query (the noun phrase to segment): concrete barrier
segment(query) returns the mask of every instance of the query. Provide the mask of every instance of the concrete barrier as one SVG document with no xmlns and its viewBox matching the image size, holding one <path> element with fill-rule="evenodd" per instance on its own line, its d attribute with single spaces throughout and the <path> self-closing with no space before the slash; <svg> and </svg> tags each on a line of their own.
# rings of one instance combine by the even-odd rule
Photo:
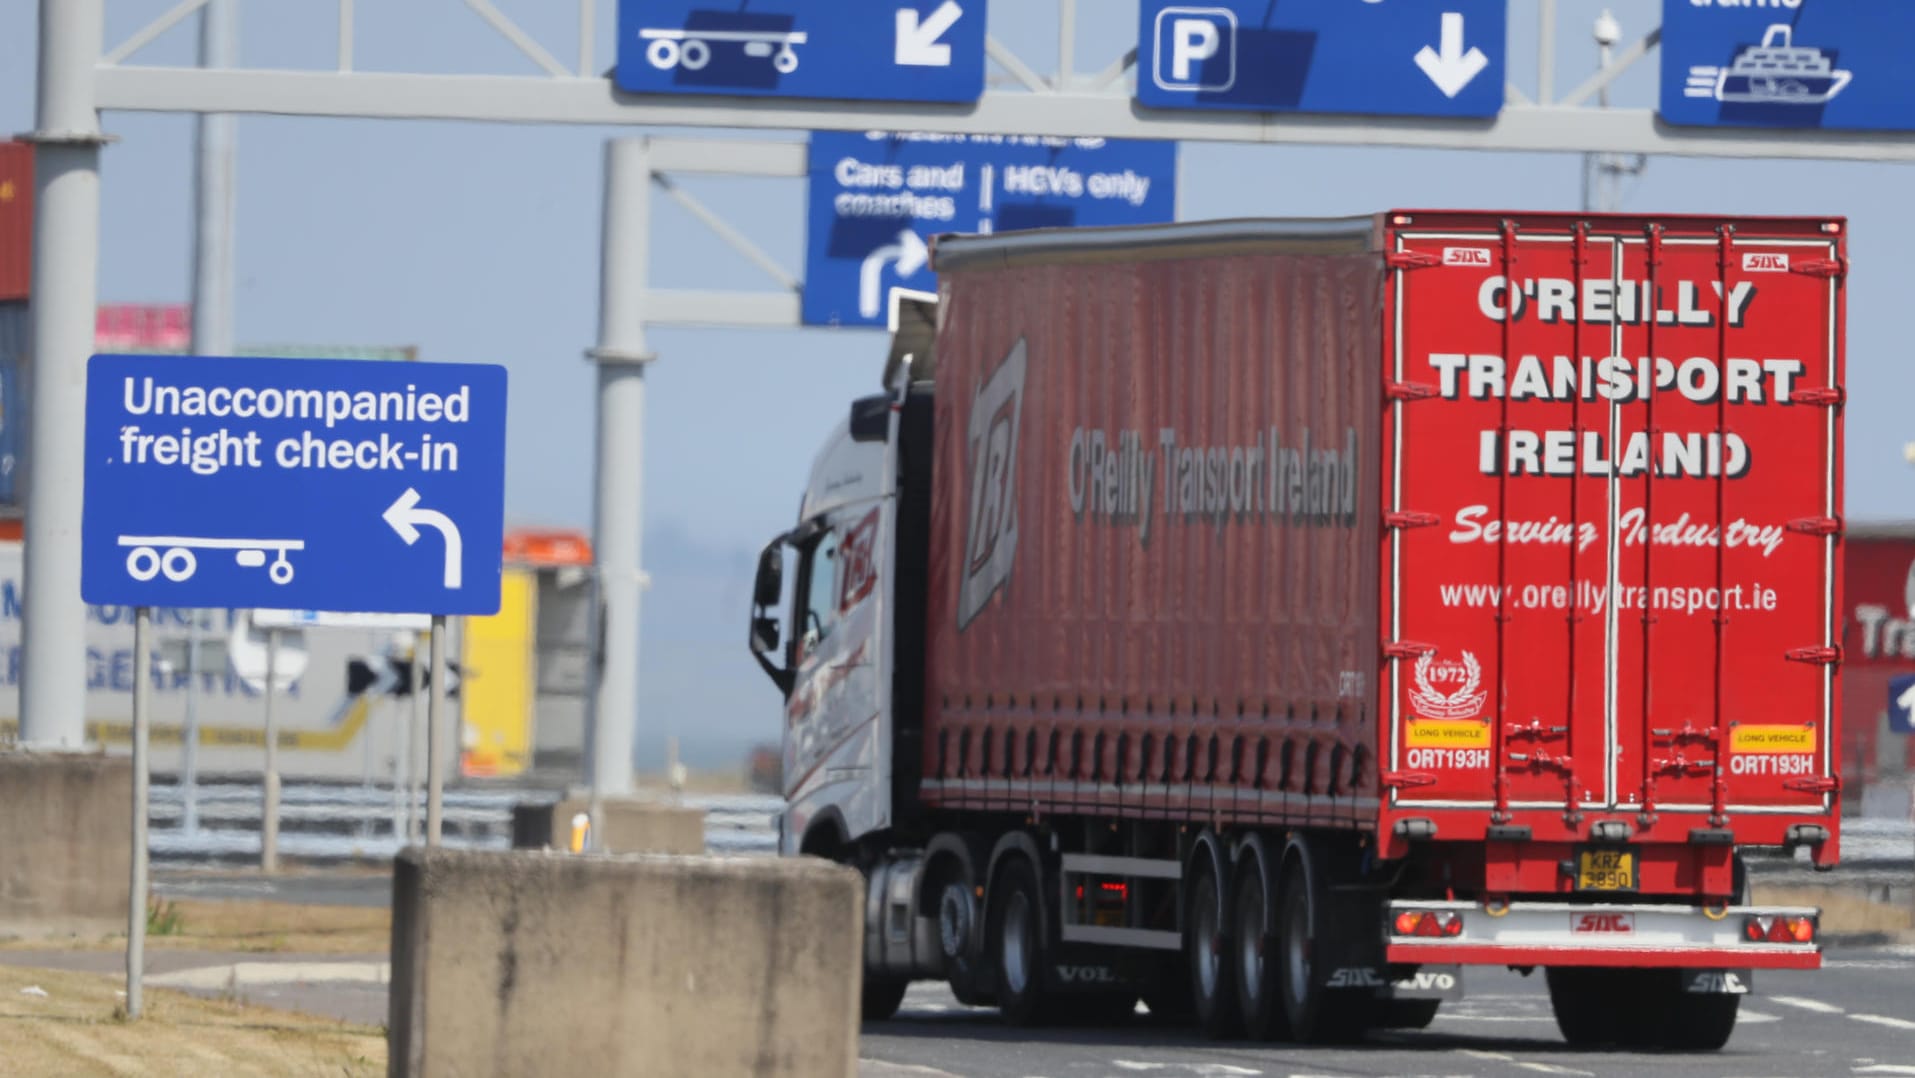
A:
<svg viewBox="0 0 1915 1078">
<path fill-rule="evenodd" d="M 628 799 L 609 799 L 603 802 L 602 847 L 606 853 L 656 853 L 694 855 L 706 853 L 705 814 L 701 809 Z M 552 804 L 520 804 L 513 808 L 513 844 L 515 848 L 569 850 L 573 816 L 589 810 L 589 800 L 571 799 Z"/>
<path fill-rule="evenodd" d="M 863 954 L 862 879 L 854 870 L 820 861 L 409 849 L 395 860 L 388 1074 L 480 1078 L 597 1075 L 752 1078 L 848 1078 L 855 1074 Z"/>
<path fill-rule="evenodd" d="M 0 937 L 44 937 L 58 935 L 98 935 L 125 931 L 130 882 L 132 776 L 130 759 L 99 755 L 0 753 Z"/>
</svg>

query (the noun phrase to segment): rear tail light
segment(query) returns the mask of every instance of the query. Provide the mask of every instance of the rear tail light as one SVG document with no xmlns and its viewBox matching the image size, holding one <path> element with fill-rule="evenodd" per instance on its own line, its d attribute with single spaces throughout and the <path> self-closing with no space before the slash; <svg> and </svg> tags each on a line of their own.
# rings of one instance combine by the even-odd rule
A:
<svg viewBox="0 0 1915 1078">
<path fill-rule="evenodd" d="M 1397 914 L 1393 926 L 1395 934 L 1401 936 L 1432 937 L 1456 937 L 1461 935 L 1464 925 L 1460 914 L 1450 911 L 1405 911 Z"/>
<path fill-rule="evenodd" d="M 1748 918 L 1745 922 L 1743 935 L 1748 942 L 1797 943 L 1809 943 L 1815 940 L 1816 925 L 1814 918 L 1790 916 L 1761 916 Z"/>
</svg>

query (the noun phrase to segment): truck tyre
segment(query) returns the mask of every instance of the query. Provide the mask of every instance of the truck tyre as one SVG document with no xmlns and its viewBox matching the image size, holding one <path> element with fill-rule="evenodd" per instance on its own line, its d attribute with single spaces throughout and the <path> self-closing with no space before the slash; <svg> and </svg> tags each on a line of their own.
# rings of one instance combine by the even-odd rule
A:
<svg viewBox="0 0 1915 1078">
<path fill-rule="evenodd" d="M 1288 1037 L 1289 1029 L 1278 977 L 1277 947 L 1266 927 L 1275 922 L 1263 878 L 1262 865 L 1255 856 L 1248 856 L 1240 864 L 1233 905 L 1236 955 L 1236 984 L 1239 1006 L 1246 1032 L 1254 1040 L 1271 1041 Z"/>
<path fill-rule="evenodd" d="M 886 1021 L 894 1016 L 901 1005 L 909 982 L 903 978 L 883 977 L 874 977 L 867 972 L 863 982 L 861 998 L 861 1016 L 864 1021 Z"/>
<path fill-rule="evenodd" d="M 1675 1051 L 1694 1052 L 1714 1052 L 1724 1047 L 1732 1034 L 1737 1020 L 1741 996 L 1733 994 L 1693 994 L 1685 991 L 1683 971 L 1659 970 L 1655 992 L 1642 997 L 1645 1001 L 1653 1000 L 1660 1013 L 1659 1034 L 1653 1046 Z"/>
<path fill-rule="evenodd" d="M 1032 1026 L 1046 1021 L 1050 1009 L 1042 986 L 1045 957 L 1042 894 L 1033 868 L 1025 858 L 1018 856 L 1005 859 L 994 887 L 988 922 L 987 943 L 996 962 L 996 1003 L 1005 1020 L 1016 1026 Z"/>
<path fill-rule="evenodd" d="M 1189 882 L 1185 906 L 1187 919 L 1184 946 L 1188 966 L 1191 1004 L 1204 1035 L 1218 1040 L 1236 1035 L 1242 1027 L 1234 983 L 1234 967 L 1224 890 L 1213 860 L 1202 846 L 1190 861 L 1194 874 Z"/>
<path fill-rule="evenodd" d="M 1573 1047 L 1595 1047 L 1615 1043 L 1624 1036 L 1626 1027 L 1632 1023 L 1635 1009 L 1630 1003 L 1629 987 L 1620 974 L 1634 971 L 1563 967 L 1545 968 L 1545 980 L 1556 1023 L 1566 1042 Z"/>
<path fill-rule="evenodd" d="M 1350 992 L 1331 993 L 1327 985 L 1335 960 L 1346 948 L 1335 936 L 1338 930 L 1328 904 L 1328 865 L 1318 845 L 1303 841 L 1294 841 L 1286 855 L 1279 895 L 1279 977 L 1282 1000 L 1293 1040 L 1302 1043 L 1331 1043 L 1360 1039 L 1369 1025 L 1372 997 Z"/>
<path fill-rule="evenodd" d="M 1440 1008 L 1441 1000 L 1429 999 L 1393 999 L 1380 1002 L 1374 1025 L 1381 1029 L 1425 1029 L 1432 1023 Z"/>
</svg>

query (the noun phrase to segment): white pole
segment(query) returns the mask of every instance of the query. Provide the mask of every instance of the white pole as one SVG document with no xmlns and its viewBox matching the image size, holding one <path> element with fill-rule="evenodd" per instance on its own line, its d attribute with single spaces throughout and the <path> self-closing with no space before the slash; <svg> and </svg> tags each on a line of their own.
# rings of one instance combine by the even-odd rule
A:
<svg viewBox="0 0 1915 1078">
<path fill-rule="evenodd" d="M 132 772 L 133 776 L 131 857 L 128 938 L 126 958 L 126 1013 L 130 1019 L 140 1018 L 143 1007 L 143 976 L 148 884 L 149 739 L 151 684 L 151 658 L 149 637 L 150 609 L 142 606 L 135 609 Z"/>
<path fill-rule="evenodd" d="M 229 114 L 200 114 L 196 119 L 196 228 L 192 301 L 192 350 L 196 355 L 225 356 L 233 353 L 233 281 L 236 161 L 235 152 L 236 118 Z M 237 66 L 236 28 L 237 4 L 232 0 L 210 0 L 201 11 L 199 61 L 201 68 L 231 68 Z"/>
<path fill-rule="evenodd" d="M 594 846 L 603 834 L 602 803 L 606 797 L 627 797 L 632 791 L 638 701 L 645 368 L 654 358 L 646 346 L 641 298 L 647 289 L 651 172 L 647 139 L 627 138 L 608 142 L 605 175 L 599 342 L 590 355 L 598 367 L 598 396 L 594 547 L 598 562 L 597 589 L 600 618 L 594 666 L 595 678 L 588 739 Z"/>
<path fill-rule="evenodd" d="M 86 747 L 86 620 L 80 590 L 83 447 L 85 407 L 83 364 L 93 351 L 100 216 L 99 162 L 102 136 L 95 101 L 95 66 L 102 56 L 103 0 L 40 0 L 38 86 L 35 132 L 35 210 L 30 312 L 29 447 L 24 460 L 24 595 L 32 596 L 23 609 L 19 739 L 23 747 L 46 751 L 80 751 Z"/>
<path fill-rule="evenodd" d="M 278 629 L 268 629 L 264 719 L 265 762 L 262 786 L 261 851 L 261 870 L 267 873 L 277 872 L 277 847 L 280 798 L 280 777 L 278 767 L 278 724 L 275 706 L 277 658 L 279 635 Z"/>
<path fill-rule="evenodd" d="M 199 671 L 201 618 L 205 611 L 191 610 L 188 630 L 187 663 L 188 683 L 182 732 L 182 756 L 180 782 L 183 802 L 182 827 L 187 835 L 197 835 L 199 828 L 197 793 L 197 753 L 199 737 L 198 714 Z"/>
<path fill-rule="evenodd" d="M 446 663 L 446 618 L 435 614 L 431 623 L 430 656 L 430 690 L 427 721 L 428 730 L 427 791 L 427 846 L 437 846 L 441 843 L 443 815 L 442 799 L 444 770 L 447 756 L 446 733 L 444 728 Z"/>
<path fill-rule="evenodd" d="M 414 633 L 410 656 L 411 672 L 410 684 L 412 688 L 408 699 L 409 721 L 407 730 L 408 758 L 406 778 L 407 796 L 407 843 L 415 842 L 423 832 L 420 819 L 420 771 L 425 754 L 419 740 L 426 730 L 425 697 L 424 693 L 426 664 L 422 644 L 418 634 Z"/>
</svg>

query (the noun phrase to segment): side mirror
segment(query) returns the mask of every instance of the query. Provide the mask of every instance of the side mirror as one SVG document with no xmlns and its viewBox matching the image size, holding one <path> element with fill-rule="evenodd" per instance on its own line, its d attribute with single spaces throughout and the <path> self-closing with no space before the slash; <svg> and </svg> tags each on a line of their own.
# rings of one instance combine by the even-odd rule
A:
<svg viewBox="0 0 1915 1078">
<path fill-rule="evenodd" d="M 888 436 L 892 403 L 890 396 L 877 395 L 858 399 L 851 404 L 849 420 L 849 432 L 854 442 L 884 442 Z"/>
<path fill-rule="evenodd" d="M 762 552 L 758 567 L 754 590 L 754 604 L 762 609 L 776 607 L 782 598 L 783 582 L 783 560 L 781 543 L 774 543 Z"/>
<path fill-rule="evenodd" d="M 763 655 L 774 652 L 779 648 L 781 634 L 779 621 L 772 617 L 758 617 L 753 619 L 751 626 L 750 645 L 753 652 Z"/>
</svg>

